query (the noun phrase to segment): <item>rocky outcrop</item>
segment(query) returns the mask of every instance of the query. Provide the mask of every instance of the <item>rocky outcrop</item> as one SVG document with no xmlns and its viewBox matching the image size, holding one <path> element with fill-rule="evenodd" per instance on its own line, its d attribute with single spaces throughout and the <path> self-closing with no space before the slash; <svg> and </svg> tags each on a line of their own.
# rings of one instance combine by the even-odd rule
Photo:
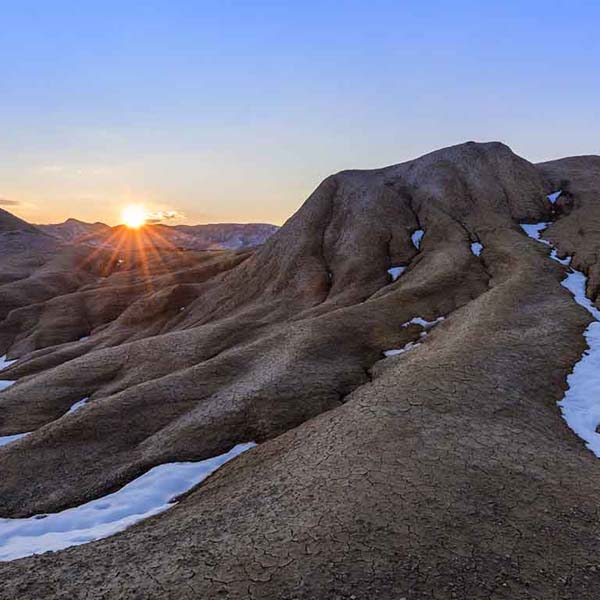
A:
<svg viewBox="0 0 600 600">
<path fill-rule="evenodd" d="M 58 510 L 104 495 L 156 465 L 175 460 L 203 460 L 249 440 L 259 444 L 218 471 L 170 511 L 108 539 L 61 552 L 0 565 L 0 597 L 13 598 L 444 598 L 596 598 L 599 580 L 594 558 L 600 537 L 596 514 L 600 462 L 567 427 L 555 402 L 562 398 L 568 373 L 585 348 L 583 332 L 591 318 L 561 285 L 565 269 L 519 229 L 522 222 L 555 221 L 546 235 L 593 277 L 600 238 L 592 234 L 599 184 L 596 157 L 582 157 L 534 166 L 498 143 L 467 143 L 384 169 L 343 172 L 324 180 L 299 211 L 260 248 L 151 272 L 166 259 L 139 262 L 97 284 L 85 302 L 108 302 L 119 277 L 129 291 L 140 281 L 153 287 L 138 293 L 129 307 L 107 318 L 88 340 L 25 352 L 2 376 L 18 382 L 0 394 L 0 436 L 33 430 L 30 435 L 0 449 L 0 517 L 17 517 Z M 91 400 L 70 418 L 60 418 L 83 395 Z M 546 196 L 562 187 L 563 199 L 553 205 Z M 406 267 L 394 282 L 389 269 Z M 425 231 L 419 245 L 412 240 L 416 230 Z M 407 348 L 411 350 L 385 357 L 384 351 Z"/>
</svg>

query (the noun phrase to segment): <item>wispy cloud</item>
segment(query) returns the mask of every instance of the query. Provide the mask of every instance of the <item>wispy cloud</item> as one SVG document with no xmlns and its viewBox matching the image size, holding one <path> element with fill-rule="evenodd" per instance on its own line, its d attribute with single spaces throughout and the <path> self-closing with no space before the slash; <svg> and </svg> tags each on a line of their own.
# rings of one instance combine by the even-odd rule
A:
<svg viewBox="0 0 600 600">
<path fill-rule="evenodd" d="M 0 206 L 18 206 L 22 203 L 20 202 L 15 200 L 11 200 L 3 198 L 0 198 Z"/>
<path fill-rule="evenodd" d="M 112 169 L 110 167 L 103 165 L 67 164 L 48 164 L 46 165 L 42 165 L 37 168 L 37 173 L 47 176 L 73 177 L 77 178 L 86 177 L 95 177 L 104 176 L 111 173 Z"/>
<path fill-rule="evenodd" d="M 162 211 L 158 211 L 151 213 L 149 213 L 145 221 L 150 224 L 157 224 L 165 222 L 170 221 L 181 219 L 185 216 L 181 213 L 173 210 L 166 210 Z"/>
</svg>

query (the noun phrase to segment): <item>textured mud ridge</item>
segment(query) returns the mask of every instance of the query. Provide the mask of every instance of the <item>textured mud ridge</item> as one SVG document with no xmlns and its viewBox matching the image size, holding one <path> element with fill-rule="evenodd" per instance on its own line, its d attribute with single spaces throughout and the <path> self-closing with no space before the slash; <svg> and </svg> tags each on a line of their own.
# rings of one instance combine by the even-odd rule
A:
<svg viewBox="0 0 600 600">
<path fill-rule="evenodd" d="M 6 366 L 1 378 L 17 382 L 0 392 L 0 436 L 32 432 L 0 448 L 0 518 L 21 519 L 69 510 L 114 493 L 153 468 L 172 463 L 207 460 L 251 439 L 260 442 L 183 495 L 173 508 L 103 540 L 0 564 L 0 599 L 180 598 L 343 599 L 597 599 L 600 582 L 600 527 L 596 510 L 600 491 L 600 460 L 585 446 L 595 422 L 595 401 L 589 403 L 597 300 L 600 287 L 600 157 L 574 157 L 534 166 L 501 144 L 466 143 L 383 169 L 341 172 L 326 179 L 289 221 L 260 248 L 208 256 L 172 251 L 115 265 L 107 254 L 39 245 L 41 254 L 3 264 L 6 281 L 1 287 L 0 353 L 18 361 Z M 577 429 L 569 413 L 573 393 L 584 398 L 586 433 Z M 539 223 L 550 249 L 524 235 L 521 223 L 537 233 Z"/>
</svg>

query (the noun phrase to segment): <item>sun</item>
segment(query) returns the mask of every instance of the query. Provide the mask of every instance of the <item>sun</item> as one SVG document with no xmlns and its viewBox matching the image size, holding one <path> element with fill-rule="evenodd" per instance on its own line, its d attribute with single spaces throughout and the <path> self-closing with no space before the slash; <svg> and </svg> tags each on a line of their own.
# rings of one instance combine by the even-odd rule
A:
<svg viewBox="0 0 600 600">
<path fill-rule="evenodd" d="M 128 227 L 133 229 L 137 229 L 143 226 L 146 221 L 147 213 L 142 205 L 131 204 L 124 207 L 121 214 L 123 223 Z"/>
</svg>

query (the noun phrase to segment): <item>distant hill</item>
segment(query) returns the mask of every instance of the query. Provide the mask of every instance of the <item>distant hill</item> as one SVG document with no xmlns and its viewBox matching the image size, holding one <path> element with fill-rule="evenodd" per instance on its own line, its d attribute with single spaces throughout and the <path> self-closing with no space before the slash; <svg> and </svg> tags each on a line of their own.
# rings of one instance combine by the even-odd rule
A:
<svg viewBox="0 0 600 600">
<path fill-rule="evenodd" d="M 13 254 L 31 251 L 38 251 L 42 252 L 55 250 L 60 244 L 57 240 L 38 228 L 15 216 L 4 209 L 0 209 L 0 259 Z"/>
<path fill-rule="evenodd" d="M 67 243 L 78 243 L 86 239 L 107 234 L 111 231 L 111 227 L 101 222 L 91 223 L 84 222 L 73 218 L 68 218 L 65 222 L 57 224 L 37 225 L 38 228 L 46 233 Z"/>
<path fill-rule="evenodd" d="M 158 247 L 166 248 L 171 247 L 195 250 L 218 249 L 239 249 L 263 244 L 278 228 L 274 225 L 257 223 L 243 224 L 228 224 L 184 225 L 170 226 L 159 224 L 147 225 L 143 228 L 141 238 L 143 242 Z M 88 223 L 71 218 L 61 224 L 38 225 L 38 229 L 68 244 L 85 244 L 94 246 L 111 247 L 117 246 L 126 228 L 122 225 L 111 227 L 102 223 Z"/>
</svg>

